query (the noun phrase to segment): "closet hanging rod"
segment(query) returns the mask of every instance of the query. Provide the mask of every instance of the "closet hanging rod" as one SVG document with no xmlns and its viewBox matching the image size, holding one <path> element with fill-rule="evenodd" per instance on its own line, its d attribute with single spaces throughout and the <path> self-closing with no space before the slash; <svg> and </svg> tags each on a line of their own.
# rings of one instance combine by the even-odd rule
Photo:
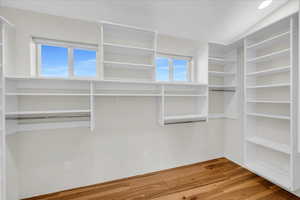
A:
<svg viewBox="0 0 300 200">
<path fill-rule="evenodd" d="M 170 122 L 164 123 L 165 125 L 180 124 L 194 123 L 201 122 L 206 122 L 206 120 L 197 120 L 195 121 L 190 121 L 176 122 Z"/>
<path fill-rule="evenodd" d="M 236 92 L 236 90 L 232 90 L 218 89 L 211 89 L 208 91 L 219 92 Z"/>
<path fill-rule="evenodd" d="M 6 117 L 7 120 L 30 120 L 45 119 L 56 119 L 71 118 L 77 118 L 90 117 L 90 115 L 71 115 L 65 116 L 61 115 L 63 116 L 44 116 L 28 117 Z"/>
</svg>

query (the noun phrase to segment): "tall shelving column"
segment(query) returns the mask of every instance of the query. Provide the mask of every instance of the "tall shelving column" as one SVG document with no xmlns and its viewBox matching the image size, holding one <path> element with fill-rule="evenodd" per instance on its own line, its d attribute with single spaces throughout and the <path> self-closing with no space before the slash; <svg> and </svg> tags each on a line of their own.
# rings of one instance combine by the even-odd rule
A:
<svg viewBox="0 0 300 200">
<path fill-rule="evenodd" d="M 236 118 L 236 109 L 233 107 L 236 107 L 237 94 L 236 90 L 237 80 L 237 64 L 238 59 L 237 55 L 237 47 L 234 45 L 227 46 L 219 44 L 213 43 L 209 43 L 208 71 L 209 83 L 209 119 L 232 118 Z"/>
<path fill-rule="evenodd" d="M 157 45 L 157 32 L 155 31 L 144 29 L 137 27 L 125 25 L 102 21 L 100 25 L 101 33 L 100 46 L 101 60 L 99 73 L 101 78 L 105 80 L 113 80 L 136 81 L 155 81 L 155 57 Z"/>
<path fill-rule="evenodd" d="M 297 64 L 294 57 L 298 51 L 297 45 L 297 39 L 295 36 L 298 31 L 296 25 L 297 15 L 283 19 L 247 37 L 244 42 L 245 48 L 244 93 L 244 136 L 245 140 L 244 147 L 244 162 L 246 167 L 252 171 L 291 191 L 299 188 L 298 172 L 294 169 L 299 166 L 299 156 L 296 152 L 295 141 L 296 127 L 294 123 L 296 118 L 294 110 L 297 104 L 295 100 L 296 85 L 297 85 L 294 72 L 297 70 Z"/>
</svg>

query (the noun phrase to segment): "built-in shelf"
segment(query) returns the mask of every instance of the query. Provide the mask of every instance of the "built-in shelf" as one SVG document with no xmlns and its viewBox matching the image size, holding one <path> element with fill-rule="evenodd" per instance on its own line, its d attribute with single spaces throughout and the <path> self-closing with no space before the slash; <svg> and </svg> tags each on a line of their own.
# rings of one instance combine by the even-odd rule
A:
<svg viewBox="0 0 300 200">
<path fill-rule="evenodd" d="M 170 97 L 207 97 L 207 95 L 197 94 L 166 94 L 163 96 Z"/>
<path fill-rule="evenodd" d="M 207 116 L 203 115 L 176 115 L 174 116 L 166 116 L 164 119 L 164 123 L 167 124 L 179 123 L 186 122 L 192 122 L 201 121 L 205 121 L 207 120 Z"/>
<path fill-rule="evenodd" d="M 259 103 L 274 104 L 289 104 L 292 102 L 288 101 L 284 101 L 270 100 L 258 100 L 260 99 L 253 100 L 249 99 L 248 101 L 247 99 L 247 103 Z"/>
<path fill-rule="evenodd" d="M 291 189 L 291 181 L 289 175 L 289 173 L 290 172 L 281 170 L 271 165 L 264 162 L 254 161 L 249 161 L 245 163 L 246 168 L 258 175 L 264 177 L 272 182 L 281 186 L 287 189 Z"/>
<path fill-rule="evenodd" d="M 291 152 L 290 147 L 288 145 L 284 144 L 277 143 L 267 139 L 261 138 L 256 136 L 254 137 L 246 138 L 247 141 L 257 145 L 259 145 L 273 150 L 287 154 L 290 154 Z"/>
<path fill-rule="evenodd" d="M 107 61 L 102 62 L 106 65 L 109 65 L 111 67 L 123 67 L 139 69 L 153 69 L 154 67 L 154 65 L 150 64 L 145 64 L 133 63 L 121 62 Z"/>
<path fill-rule="evenodd" d="M 233 60 L 227 60 L 223 58 L 213 57 L 209 57 L 208 60 L 210 62 L 220 64 L 234 63 L 237 61 Z"/>
<path fill-rule="evenodd" d="M 46 114 L 44 115 L 51 114 L 69 114 L 84 113 L 88 113 L 91 111 L 89 110 L 54 110 L 52 111 L 22 111 L 12 112 L 8 112 L 4 115 L 9 116 L 18 116 L 35 115 L 42 115 Z"/>
<path fill-rule="evenodd" d="M 270 88 L 285 87 L 290 87 L 290 83 L 283 83 L 279 84 L 275 84 L 263 85 L 249 86 L 248 85 L 247 89 L 255 89 L 266 88 Z"/>
<path fill-rule="evenodd" d="M 147 48 L 134 46 L 128 45 L 119 44 L 113 43 L 103 43 L 103 45 L 107 48 L 111 48 L 113 49 L 109 49 L 107 50 L 112 50 L 112 52 L 114 48 L 121 49 L 123 49 L 127 51 L 134 50 L 143 51 L 147 52 L 154 53 L 154 49 Z"/>
<path fill-rule="evenodd" d="M 266 46 L 271 45 L 275 43 L 277 43 L 281 40 L 286 40 L 290 38 L 290 31 L 286 31 L 288 32 L 281 33 L 275 36 L 273 36 L 260 42 L 253 44 L 248 46 L 247 49 L 256 49 Z"/>
<path fill-rule="evenodd" d="M 248 60 L 247 62 L 250 63 L 255 63 L 268 61 L 276 58 L 282 56 L 286 56 L 290 54 L 290 49 L 288 49 L 290 48 L 278 51 L 265 55 L 253 58 Z"/>
<path fill-rule="evenodd" d="M 254 72 L 248 73 L 247 76 L 261 76 L 273 74 L 287 72 L 291 71 L 290 70 L 290 66 L 284 66 L 286 67 L 282 67 L 274 68 L 266 70 Z"/>
<path fill-rule="evenodd" d="M 212 71 L 207 72 L 210 74 L 208 75 L 215 76 L 222 76 L 220 77 L 225 76 L 233 76 L 236 74 L 233 72 L 224 72 Z"/>
<path fill-rule="evenodd" d="M 137 31 L 148 32 L 154 35 L 156 32 L 152 30 L 148 29 L 146 29 L 134 26 L 121 24 L 116 23 L 107 21 L 101 21 L 102 24 L 106 26 L 110 26 L 115 27 L 122 28 L 126 30 L 129 29 L 135 30 Z"/>
<path fill-rule="evenodd" d="M 209 119 L 222 119 L 226 118 L 226 115 L 223 113 L 210 113 L 208 116 Z"/>
<path fill-rule="evenodd" d="M 126 97 L 159 97 L 163 95 L 160 94 L 136 94 L 130 93 L 124 94 L 126 93 L 121 94 L 123 93 L 119 93 L 105 94 L 106 93 L 99 94 L 95 93 L 97 94 L 94 94 L 94 96 L 114 96 L 118 97 L 116 96 L 123 97 L 121 96 Z"/>
<path fill-rule="evenodd" d="M 16 93 L 6 93 L 6 96 L 90 96 L 90 94 L 76 93 L 22 93 L 18 92 Z"/>
<path fill-rule="evenodd" d="M 235 91 L 236 90 L 236 86 L 230 85 L 209 85 L 210 90 L 220 90 L 231 91 Z"/>
<path fill-rule="evenodd" d="M 278 119 L 286 120 L 290 120 L 290 116 L 280 115 L 271 114 L 255 113 L 247 113 L 248 116 L 261 117 L 265 118 Z"/>
</svg>

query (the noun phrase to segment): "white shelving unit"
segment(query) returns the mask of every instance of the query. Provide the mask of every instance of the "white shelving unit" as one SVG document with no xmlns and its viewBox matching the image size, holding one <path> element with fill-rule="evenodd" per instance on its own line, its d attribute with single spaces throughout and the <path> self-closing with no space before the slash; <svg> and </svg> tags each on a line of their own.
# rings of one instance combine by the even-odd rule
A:
<svg viewBox="0 0 300 200">
<path fill-rule="evenodd" d="M 236 115 L 236 110 L 235 105 L 237 105 L 237 95 L 236 90 L 238 82 L 237 81 L 238 54 L 237 45 L 235 44 L 227 46 L 222 45 L 213 43 L 209 43 L 208 58 L 208 67 L 209 89 L 209 119 L 220 119 L 233 118 L 232 116 Z"/>
<path fill-rule="evenodd" d="M 15 34 L 14 29 L 14 25 L 12 24 L 4 18 L 0 16 L 0 100 L 0 155 L 0 199 L 7 199 L 6 196 L 6 137 L 5 114 L 6 107 L 5 96 L 5 81 L 4 76 L 6 67 L 11 67 L 12 63 L 10 62 L 12 55 L 12 48 L 10 42 L 12 42 L 10 36 L 11 38 Z"/>
<path fill-rule="evenodd" d="M 294 191 L 300 188 L 300 174 L 299 170 L 300 164 L 299 154 L 296 149 L 296 108 L 297 80 L 298 65 L 297 61 L 298 53 L 298 15 L 293 15 L 260 30 L 246 37 L 244 41 L 245 68 L 244 73 L 244 164 L 248 169 L 289 190 Z"/>
<path fill-rule="evenodd" d="M 157 34 L 155 31 L 143 29 L 136 27 L 101 21 L 101 41 L 100 50 L 101 54 L 100 77 L 104 80 L 121 80 L 144 81 L 155 81 L 155 59 L 157 38 Z"/>
</svg>

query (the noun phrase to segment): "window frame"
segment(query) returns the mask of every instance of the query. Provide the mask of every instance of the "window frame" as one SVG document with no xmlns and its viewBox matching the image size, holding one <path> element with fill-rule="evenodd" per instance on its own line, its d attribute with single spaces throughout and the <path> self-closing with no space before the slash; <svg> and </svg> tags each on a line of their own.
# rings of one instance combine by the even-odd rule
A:
<svg viewBox="0 0 300 200">
<path fill-rule="evenodd" d="M 156 81 L 169 82 L 190 82 L 192 81 L 193 73 L 192 74 L 193 66 L 193 57 L 191 56 L 177 55 L 173 54 L 163 53 L 159 52 L 155 57 L 155 79 Z M 174 80 L 174 60 L 184 60 L 188 61 L 187 71 L 187 75 L 186 80 Z M 156 59 L 159 58 L 168 58 L 169 80 L 165 81 L 166 80 L 157 80 L 158 73 L 157 70 Z"/>
<path fill-rule="evenodd" d="M 42 46 L 45 45 L 53 46 L 58 47 L 67 48 L 68 52 L 68 58 L 67 56 L 68 62 L 67 60 L 68 66 L 68 75 L 66 78 L 98 78 L 100 77 L 99 72 L 99 58 L 100 54 L 99 53 L 99 49 L 97 44 L 92 44 L 73 42 L 64 41 L 48 39 L 38 38 L 33 38 L 34 44 L 36 48 L 36 69 L 38 77 L 44 77 L 46 76 L 41 73 L 42 71 Z M 77 49 L 95 51 L 96 53 L 96 72 L 95 76 L 76 76 L 74 73 L 74 50 Z M 52 76 L 55 78 L 63 78 L 65 77 L 61 77 L 57 76 L 58 77 Z"/>
</svg>

